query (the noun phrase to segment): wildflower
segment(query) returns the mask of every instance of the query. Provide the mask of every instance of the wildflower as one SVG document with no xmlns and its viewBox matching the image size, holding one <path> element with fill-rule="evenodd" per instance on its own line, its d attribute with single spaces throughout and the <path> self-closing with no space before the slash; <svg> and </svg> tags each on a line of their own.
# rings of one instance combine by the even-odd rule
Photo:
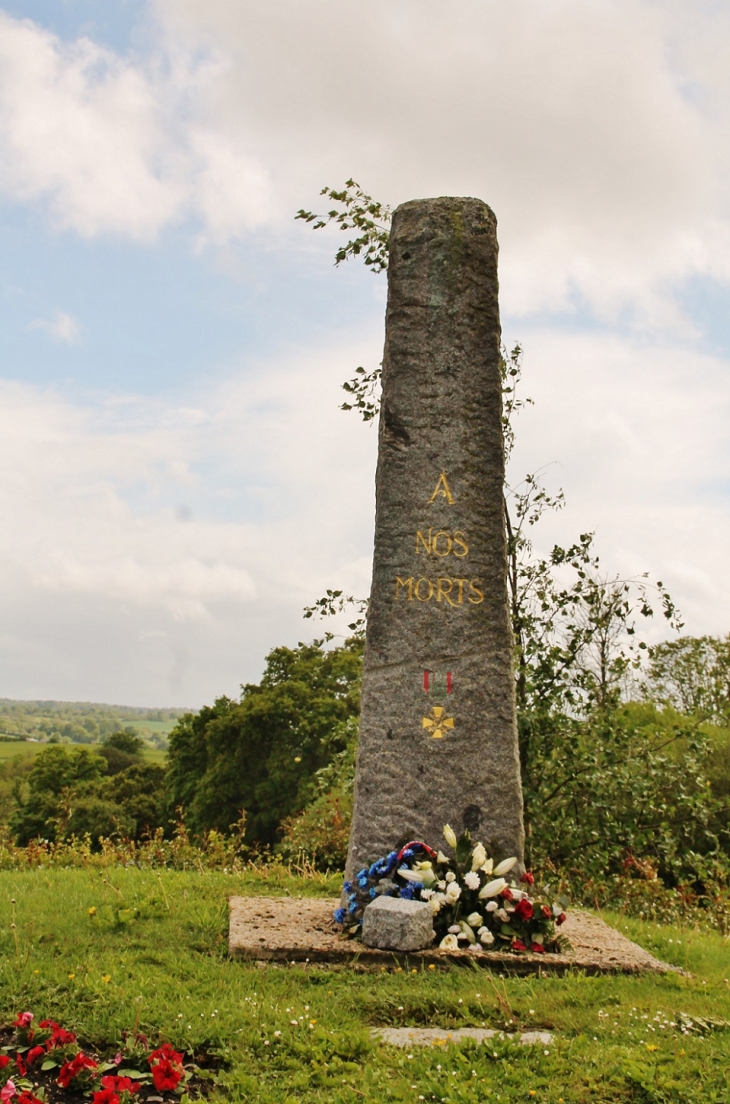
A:
<svg viewBox="0 0 730 1104">
<path fill-rule="evenodd" d="M 455 849 L 457 845 L 457 839 L 454 831 L 449 825 L 445 825 L 443 829 L 443 835 L 450 848 Z"/>
<path fill-rule="evenodd" d="M 105 983 L 109 983 L 111 979 L 111 975 L 107 974 L 103 975 L 102 976 L 102 981 Z"/>
<path fill-rule="evenodd" d="M 88 915 L 93 917 L 96 913 L 97 910 L 95 906 L 91 906 L 88 910 Z"/>
<path fill-rule="evenodd" d="M 487 858 L 486 851 L 482 843 L 477 843 L 472 853 L 472 872 L 478 871 L 486 861 Z"/>
<path fill-rule="evenodd" d="M 517 864 L 517 857 L 511 857 L 500 862 L 494 870 L 494 874 L 497 876 L 501 876 L 509 872 Z"/>
<path fill-rule="evenodd" d="M 480 882 L 478 874 L 470 870 L 465 876 L 464 881 L 467 887 L 472 891 L 478 889 Z"/>
<path fill-rule="evenodd" d="M 499 877 L 487 883 L 481 890 L 478 895 L 480 900 L 496 897 L 506 886 L 505 878 Z"/>
<path fill-rule="evenodd" d="M 445 950 L 458 950 L 458 941 L 456 935 L 452 934 L 446 934 L 439 944 L 439 948 Z"/>
</svg>

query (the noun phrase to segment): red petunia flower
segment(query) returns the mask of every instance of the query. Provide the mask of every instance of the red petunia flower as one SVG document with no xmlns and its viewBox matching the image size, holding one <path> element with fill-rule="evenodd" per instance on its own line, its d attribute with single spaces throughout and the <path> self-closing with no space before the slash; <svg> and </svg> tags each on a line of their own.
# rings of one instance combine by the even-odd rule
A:
<svg viewBox="0 0 730 1104">
<path fill-rule="evenodd" d="M 562 925 L 567 918 L 566 912 L 561 912 L 559 916 L 557 917 L 556 921 L 557 925 Z"/>
<path fill-rule="evenodd" d="M 158 1091 L 175 1090 L 182 1077 L 182 1070 L 175 1067 L 167 1058 L 163 1058 L 151 1067 L 154 1086 Z"/>
<path fill-rule="evenodd" d="M 57 1025 L 53 1029 L 52 1034 L 46 1045 L 48 1049 L 53 1049 L 57 1047 L 61 1047 L 72 1044 L 76 1041 L 76 1035 Z"/>
<path fill-rule="evenodd" d="M 133 1094 L 139 1091 L 139 1085 L 134 1082 L 128 1077 L 122 1077 L 114 1075 L 108 1075 L 101 1078 L 101 1082 L 102 1088 L 111 1090 L 115 1092 L 128 1092 Z"/>
<path fill-rule="evenodd" d="M 43 1104 L 43 1102 L 30 1091 L 24 1091 L 17 1097 L 17 1104 Z"/>
<path fill-rule="evenodd" d="M 23 1058 L 20 1053 L 16 1053 L 16 1064 L 18 1072 L 21 1077 L 25 1076 L 27 1072 L 27 1067 Z"/>
<path fill-rule="evenodd" d="M 515 907 L 515 914 L 525 921 L 532 919 L 534 912 L 532 903 L 525 897 L 522 897 Z"/>
<path fill-rule="evenodd" d="M 26 1056 L 28 1065 L 30 1065 L 39 1057 L 46 1053 L 44 1046 L 38 1045 L 29 1050 Z"/>
<path fill-rule="evenodd" d="M 63 1088 L 68 1088 L 70 1082 L 86 1069 L 95 1069 L 99 1066 L 96 1061 L 80 1051 L 71 1061 L 64 1064 L 61 1069 L 59 1074 L 58 1081 L 59 1086 Z"/>
<path fill-rule="evenodd" d="M 120 1097 L 113 1089 L 106 1088 L 94 1092 L 92 1099 L 92 1104 L 120 1104 Z"/>
<path fill-rule="evenodd" d="M 9 1064 L 11 1060 L 8 1055 L 0 1055 L 0 1070 L 5 1068 Z"/>
<path fill-rule="evenodd" d="M 538 943 L 533 942 L 530 946 L 530 951 L 537 953 L 544 953 L 545 949 L 543 945 Z"/>
<path fill-rule="evenodd" d="M 162 1059 L 166 1059 L 175 1064 L 182 1065 L 183 1058 L 183 1054 L 174 1050 L 170 1043 L 164 1042 L 161 1047 L 153 1051 L 150 1055 L 148 1061 L 151 1066 L 153 1062 L 159 1061 Z"/>
<path fill-rule="evenodd" d="M 25 1028 L 29 1027 L 33 1020 L 34 1016 L 30 1011 L 19 1014 L 14 1024 L 15 1028 Z"/>
<path fill-rule="evenodd" d="M 531 886 L 533 885 L 535 880 L 533 874 L 529 871 L 525 871 L 522 875 L 520 879 L 521 882 Z"/>
<path fill-rule="evenodd" d="M 50 1019 L 47 1019 L 40 1022 L 39 1026 L 42 1028 L 50 1028 L 53 1030 L 58 1029 L 60 1025 L 57 1022 Z"/>
<path fill-rule="evenodd" d="M 514 950 L 523 951 L 527 950 L 525 943 L 518 939 L 514 939 L 512 942 L 511 947 Z"/>
</svg>

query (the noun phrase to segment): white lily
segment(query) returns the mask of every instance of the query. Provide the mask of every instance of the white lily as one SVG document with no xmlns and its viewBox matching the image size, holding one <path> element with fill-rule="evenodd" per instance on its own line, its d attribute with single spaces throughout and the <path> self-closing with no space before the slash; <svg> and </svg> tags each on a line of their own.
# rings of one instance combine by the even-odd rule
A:
<svg viewBox="0 0 730 1104">
<path fill-rule="evenodd" d="M 479 936 L 480 942 L 484 945 L 490 945 L 494 943 L 494 936 L 491 931 L 485 929 Z"/>
<path fill-rule="evenodd" d="M 453 904 L 460 896 L 462 891 L 457 882 L 452 882 L 447 886 L 446 893 L 446 901 Z"/>
<path fill-rule="evenodd" d="M 485 899 L 497 896 L 506 885 L 506 880 L 502 877 L 498 877 L 485 885 L 478 894 L 479 899 Z"/>
<path fill-rule="evenodd" d="M 475 847 L 472 854 L 472 871 L 478 871 L 486 861 L 487 858 L 486 851 L 482 843 L 478 842 Z"/>
<path fill-rule="evenodd" d="M 497 876 L 503 875 L 509 872 L 515 866 L 518 860 L 515 856 L 502 861 L 494 870 L 494 874 Z"/>
<path fill-rule="evenodd" d="M 433 915 L 437 915 L 441 908 L 444 902 L 443 894 L 434 894 L 428 902 Z"/>
<path fill-rule="evenodd" d="M 493 912 L 497 911 L 498 907 L 499 907 L 497 901 L 492 899 L 487 902 L 486 909 L 487 912 Z"/>
<path fill-rule="evenodd" d="M 406 867 L 398 868 L 398 874 L 406 880 L 412 882 L 423 883 L 423 878 L 420 871 L 415 871 Z"/>
<path fill-rule="evenodd" d="M 439 945 L 439 949 L 450 950 L 459 950 L 457 936 L 448 933 L 441 941 Z"/>
<path fill-rule="evenodd" d="M 449 860 L 447 856 L 440 850 L 439 850 L 437 854 L 437 861 L 440 863 L 447 863 Z"/>
<path fill-rule="evenodd" d="M 473 928 L 479 928 L 482 924 L 482 918 L 480 913 L 474 911 L 466 918 L 466 922 Z"/>
<path fill-rule="evenodd" d="M 467 939 L 469 943 L 474 943 L 477 941 L 471 926 L 465 921 L 460 922 L 461 931 L 460 935 L 456 938 Z"/>
<path fill-rule="evenodd" d="M 457 847 L 457 839 L 455 833 L 450 825 L 445 825 L 443 829 L 443 834 L 446 841 L 452 849 Z"/>
</svg>

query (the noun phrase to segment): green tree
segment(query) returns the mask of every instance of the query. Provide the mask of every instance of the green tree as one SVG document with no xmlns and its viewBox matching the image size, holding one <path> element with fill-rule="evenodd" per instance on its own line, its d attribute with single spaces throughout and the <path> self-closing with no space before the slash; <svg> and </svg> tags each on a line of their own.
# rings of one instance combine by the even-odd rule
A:
<svg viewBox="0 0 730 1104">
<path fill-rule="evenodd" d="M 316 774 L 344 748 L 342 723 L 359 712 L 362 642 L 353 638 L 340 646 L 325 651 L 322 640 L 292 648 L 278 647 L 269 654 L 261 683 L 244 685 L 239 702 L 224 697 L 197 713 L 184 716 L 170 735 L 167 796 L 170 812 L 182 806 L 188 826 L 198 834 L 211 827 L 226 832 L 246 810 L 246 841 L 274 845 L 281 820 L 303 810 L 316 791 Z"/>
</svg>

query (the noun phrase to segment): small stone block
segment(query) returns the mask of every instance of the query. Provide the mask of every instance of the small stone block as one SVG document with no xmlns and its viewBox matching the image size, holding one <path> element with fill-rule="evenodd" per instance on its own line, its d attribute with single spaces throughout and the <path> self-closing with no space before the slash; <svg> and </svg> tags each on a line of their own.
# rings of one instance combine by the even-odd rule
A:
<svg viewBox="0 0 730 1104">
<path fill-rule="evenodd" d="M 379 949 L 405 952 L 421 950 L 431 945 L 435 935 L 432 924 L 432 912 L 430 906 L 425 902 L 382 896 L 377 898 L 365 908 L 363 918 L 362 940 L 365 945 Z"/>
</svg>

